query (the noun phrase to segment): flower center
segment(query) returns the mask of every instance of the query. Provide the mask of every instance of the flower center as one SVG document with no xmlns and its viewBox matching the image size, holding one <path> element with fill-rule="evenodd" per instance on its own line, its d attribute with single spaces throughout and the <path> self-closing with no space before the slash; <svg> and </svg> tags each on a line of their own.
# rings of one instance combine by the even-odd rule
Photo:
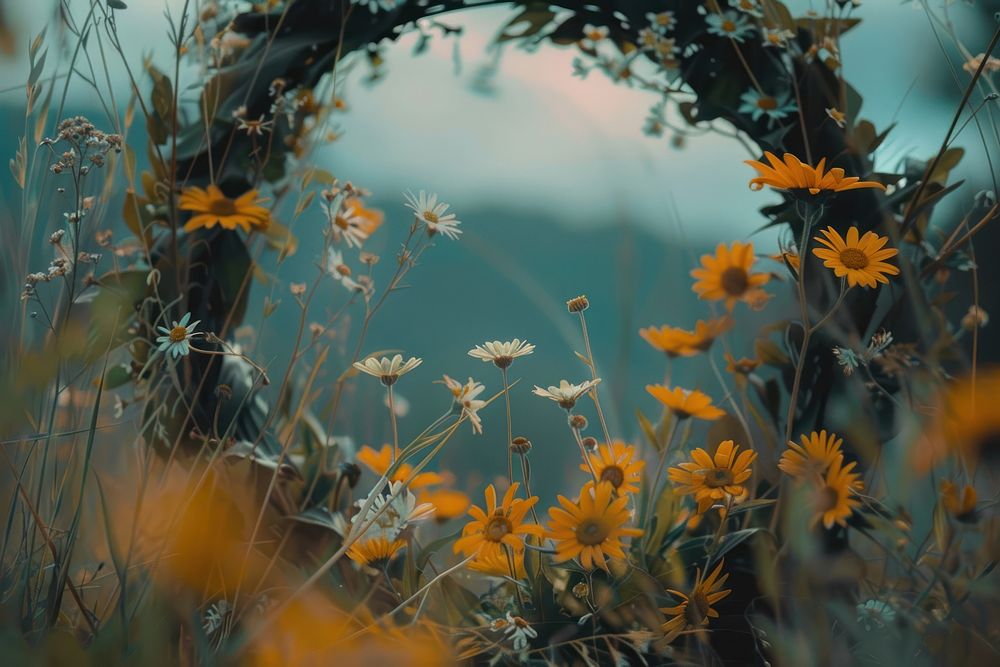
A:
<svg viewBox="0 0 1000 667">
<path fill-rule="evenodd" d="M 735 32 L 736 28 L 736 24 L 730 20 L 724 20 L 721 25 L 723 31 L 728 33 Z"/>
<path fill-rule="evenodd" d="M 849 269 L 863 269 L 868 266 L 869 262 L 867 255 L 863 252 L 855 248 L 847 248 L 840 252 L 840 259 L 843 265 Z"/>
<path fill-rule="evenodd" d="M 237 213 L 235 203 L 231 200 L 225 197 L 213 199 L 210 203 L 209 208 L 211 213 L 218 216 L 230 216 Z"/>
<path fill-rule="evenodd" d="M 582 522 L 578 527 L 576 531 L 577 538 L 580 543 L 587 546 L 592 546 L 602 543 L 607 537 L 609 532 L 606 526 L 596 520 L 590 519 Z"/>
<path fill-rule="evenodd" d="M 733 484 L 734 479 L 732 471 L 727 468 L 716 468 L 705 473 L 705 484 L 710 488 L 717 488 L 727 486 Z"/>
<path fill-rule="evenodd" d="M 345 230 L 349 228 L 349 223 L 347 219 L 343 216 L 339 214 L 335 216 L 334 224 L 340 229 Z"/>
<path fill-rule="evenodd" d="M 732 296 L 742 296 L 747 290 L 749 286 L 749 278 L 745 269 L 738 267 L 730 267 L 721 274 L 720 281 L 722 287 L 725 292 Z"/>
<path fill-rule="evenodd" d="M 512 532 L 512 526 L 509 520 L 504 515 L 494 515 L 488 522 L 484 531 L 485 538 L 493 542 L 500 542 L 504 536 Z"/>
<path fill-rule="evenodd" d="M 618 488 L 624 483 L 625 475 L 621 467 L 615 465 L 604 467 L 600 475 L 601 481 L 606 481 L 611 483 L 613 487 Z"/>
<path fill-rule="evenodd" d="M 493 362 L 495 366 L 501 369 L 504 369 L 508 367 L 512 364 L 513 357 L 506 355 L 498 355 L 493 358 Z"/>
<path fill-rule="evenodd" d="M 169 336 L 170 341 L 175 343 L 180 342 L 186 339 L 188 332 L 186 327 L 182 326 L 176 326 L 171 329 Z"/>
<path fill-rule="evenodd" d="M 435 223 L 439 222 L 439 216 L 432 211 L 427 210 L 423 212 L 423 216 L 426 221 L 431 223 Z"/>
<path fill-rule="evenodd" d="M 777 102 L 776 98 L 768 96 L 764 96 L 757 100 L 757 104 L 758 108 L 766 111 L 773 110 L 777 108 Z"/>
<path fill-rule="evenodd" d="M 696 591 L 690 597 L 684 611 L 685 619 L 690 626 L 700 626 L 707 618 L 710 606 L 706 596 L 701 591 Z"/>
</svg>

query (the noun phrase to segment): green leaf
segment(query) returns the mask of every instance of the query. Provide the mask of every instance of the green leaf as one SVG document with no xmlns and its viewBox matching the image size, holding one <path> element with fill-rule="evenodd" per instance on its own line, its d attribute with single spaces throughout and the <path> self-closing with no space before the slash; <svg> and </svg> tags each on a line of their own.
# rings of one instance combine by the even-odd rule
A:
<svg viewBox="0 0 1000 667">
<path fill-rule="evenodd" d="M 121 0 L 107 0 L 107 4 L 109 8 L 117 10 L 127 10 L 127 4 Z"/>
</svg>

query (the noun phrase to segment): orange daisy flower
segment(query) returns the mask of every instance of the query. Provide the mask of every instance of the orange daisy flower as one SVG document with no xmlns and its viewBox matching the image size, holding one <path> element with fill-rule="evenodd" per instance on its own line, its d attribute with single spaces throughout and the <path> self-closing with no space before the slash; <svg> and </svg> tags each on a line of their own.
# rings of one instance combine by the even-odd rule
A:
<svg viewBox="0 0 1000 667">
<path fill-rule="evenodd" d="M 733 326 L 733 320 L 727 316 L 710 320 L 698 320 L 693 331 L 665 325 L 658 328 L 654 327 L 640 329 L 639 333 L 651 346 L 666 353 L 669 357 L 686 356 L 693 356 L 710 349 L 715 340 Z"/>
<path fill-rule="evenodd" d="M 461 516 L 466 513 L 471 503 L 470 499 L 466 494 L 454 489 L 443 488 L 430 491 L 422 491 L 417 498 L 418 503 L 428 503 L 434 506 L 434 517 L 437 522 L 444 522 Z"/>
<path fill-rule="evenodd" d="M 691 276 L 697 279 L 692 288 L 700 299 L 709 301 L 725 300 L 727 309 L 732 310 L 737 301 L 743 301 L 752 307 L 766 301 L 767 294 L 760 288 L 770 280 L 770 274 L 750 272 L 756 260 L 752 243 L 736 242 L 728 247 L 723 243 L 718 244 L 714 255 L 708 254 L 702 256 L 700 261 L 702 266 L 691 271 Z"/>
<path fill-rule="evenodd" d="M 764 152 L 770 166 L 755 160 L 744 161 L 758 172 L 759 176 L 750 180 L 749 186 L 753 190 L 760 190 L 766 185 L 779 190 L 787 191 L 802 198 L 807 193 L 813 196 L 821 194 L 831 194 L 851 190 L 866 188 L 874 188 L 885 190 L 885 185 L 874 181 L 861 181 L 859 177 L 845 177 L 844 169 L 837 167 L 825 171 L 826 158 L 821 159 L 817 166 L 813 167 L 803 163 L 795 156 L 789 153 L 784 153 L 784 162 L 771 152 Z"/>
<path fill-rule="evenodd" d="M 813 254 L 822 260 L 825 266 L 833 270 L 836 277 L 846 278 L 849 286 L 853 287 L 859 284 L 866 287 L 876 287 L 879 282 L 889 284 L 886 275 L 899 275 L 899 268 L 883 261 L 899 254 L 897 249 L 883 247 L 889 239 L 869 231 L 859 238 L 858 227 L 849 227 L 845 240 L 832 226 L 820 231 L 822 235 L 813 238 L 825 247 L 812 249 Z"/>
<path fill-rule="evenodd" d="M 195 212 L 183 227 L 188 232 L 200 228 L 210 229 L 217 224 L 228 230 L 234 230 L 238 227 L 247 232 L 266 229 L 270 223 L 270 213 L 267 208 L 260 206 L 261 200 L 256 190 L 250 190 L 235 199 L 229 199 L 215 184 L 209 184 L 206 189 L 193 186 L 184 189 L 179 199 L 179 209 Z"/>
<path fill-rule="evenodd" d="M 614 441 L 611 445 L 601 444 L 596 452 L 587 455 L 599 481 L 610 483 L 618 494 L 638 493 L 645 461 L 641 460 L 634 460 L 636 448 L 621 441 Z M 585 463 L 580 465 L 580 469 L 585 472 L 590 473 L 592 468 Z"/>
<path fill-rule="evenodd" d="M 835 434 L 822 430 L 818 432 L 812 432 L 809 436 L 801 435 L 801 445 L 788 441 L 788 449 L 782 453 L 778 466 L 781 471 L 793 477 L 800 478 L 816 476 L 822 476 L 836 459 L 842 455 L 841 445 L 844 441 Z"/>
<path fill-rule="evenodd" d="M 821 522 L 828 529 L 832 528 L 835 523 L 846 527 L 846 520 L 861 503 L 852 495 L 863 488 L 863 484 L 858 473 L 853 472 L 855 461 L 843 466 L 843 456 L 838 456 L 831 464 L 825 475 L 815 487 L 814 506 L 816 513 L 813 520 L 813 524 Z"/>
<path fill-rule="evenodd" d="M 660 385 L 646 385 L 646 391 L 668 408 L 679 419 L 685 419 L 691 417 L 710 421 L 718 419 L 724 415 L 725 411 L 712 405 L 712 399 L 706 394 L 697 390 L 687 390 L 679 387 L 671 388 Z"/>
<path fill-rule="evenodd" d="M 607 557 L 627 560 L 623 547 L 622 538 L 642 536 L 643 530 L 626 526 L 630 519 L 630 513 L 627 507 L 629 499 L 625 494 L 616 496 L 614 487 L 605 481 L 595 487 L 593 482 L 587 482 L 581 491 L 578 502 L 574 502 L 561 495 L 557 498 L 561 507 L 549 508 L 550 521 L 546 536 L 555 542 L 556 554 L 553 561 L 562 562 L 575 558 L 587 571 L 598 567 L 609 572 Z"/>
<path fill-rule="evenodd" d="M 960 493 L 959 487 L 953 482 L 949 480 L 944 480 L 941 485 L 941 503 L 945 510 L 959 521 L 968 523 L 975 522 L 976 516 L 977 494 L 974 487 L 967 485 L 962 488 Z"/>
<path fill-rule="evenodd" d="M 541 526 L 524 522 L 527 513 L 538 501 L 537 495 L 526 499 L 518 499 L 514 497 L 520 484 L 515 482 L 508 489 L 498 506 L 496 492 L 492 484 L 485 489 L 486 510 L 472 504 L 468 513 L 473 519 L 463 528 L 463 536 L 456 541 L 453 546 L 455 553 L 462 553 L 467 556 L 476 555 L 481 558 L 506 558 L 503 546 L 513 550 L 524 549 L 524 535 L 542 536 L 544 530 Z"/>
<path fill-rule="evenodd" d="M 725 561 L 720 561 L 719 565 L 703 580 L 701 570 L 697 568 L 695 583 L 690 593 L 686 594 L 673 589 L 667 589 L 670 593 L 682 600 L 678 606 L 660 609 L 664 613 L 673 617 L 661 626 L 668 642 L 685 630 L 698 630 L 709 624 L 709 618 L 718 618 L 719 614 L 712 606 L 731 594 L 732 589 L 722 589 L 728 578 L 728 573 L 720 576 Z"/>
<path fill-rule="evenodd" d="M 725 440 L 718 445 L 714 457 L 702 448 L 697 448 L 691 452 L 691 461 L 684 462 L 668 470 L 669 479 L 677 485 L 673 491 L 682 495 L 693 495 L 698 507 L 698 513 L 703 513 L 717 502 L 739 497 L 748 492 L 744 484 L 752 475 L 751 465 L 756 458 L 756 453 L 748 449 L 739 453 L 740 447 L 731 440 Z"/>
<path fill-rule="evenodd" d="M 408 488 L 415 491 L 434 485 L 443 483 L 446 479 L 437 472 L 425 472 L 414 475 L 412 466 L 407 463 L 402 463 L 390 478 L 390 482 L 408 483 Z M 357 461 L 363 464 L 379 476 L 385 475 L 389 469 L 393 458 L 391 445 L 386 444 L 378 451 L 366 445 L 361 448 L 356 457 Z M 400 454 L 400 450 L 396 449 L 396 459 Z"/>
</svg>

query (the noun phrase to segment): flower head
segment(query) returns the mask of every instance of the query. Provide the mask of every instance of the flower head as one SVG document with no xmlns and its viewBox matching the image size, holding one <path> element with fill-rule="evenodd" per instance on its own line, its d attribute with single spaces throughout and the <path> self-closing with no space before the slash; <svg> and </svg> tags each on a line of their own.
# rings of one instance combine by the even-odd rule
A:
<svg viewBox="0 0 1000 667">
<path fill-rule="evenodd" d="M 426 225 L 428 234 L 432 235 L 439 233 L 455 241 L 461 233 L 457 226 L 461 224 L 454 213 L 445 213 L 449 208 L 448 204 L 438 201 L 438 196 L 433 193 L 429 195 L 422 190 L 415 197 L 412 192 L 405 193 L 406 206 L 414 212 L 416 219 Z"/>
<path fill-rule="evenodd" d="M 733 326 L 733 320 L 727 316 L 706 321 L 698 320 L 693 331 L 686 330 L 682 328 L 664 325 L 658 328 L 651 327 L 640 329 L 639 334 L 653 347 L 662 351 L 670 357 L 686 356 L 694 356 L 710 349 L 715 340 Z"/>
<path fill-rule="evenodd" d="M 215 184 L 210 184 L 204 189 L 194 186 L 185 188 L 180 197 L 178 205 L 181 210 L 191 211 L 195 214 L 184 224 L 184 230 L 189 232 L 199 228 L 210 229 L 217 224 L 228 230 L 234 230 L 238 227 L 247 232 L 255 229 L 264 230 L 270 225 L 270 213 L 267 208 L 260 206 L 261 201 L 256 190 L 250 190 L 235 199 L 229 199 Z"/>
<path fill-rule="evenodd" d="M 515 482 L 507 490 L 500 504 L 497 503 L 496 490 L 492 484 L 485 489 L 486 510 L 476 505 L 470 506 L 469 513 L 473 520 L 467 523 L 463 530 L 462 535 L 453 545 L 454 551 L 469 556 L 473 555 L 499 558 L 505 554 L 505 547 L 515 551 L 524 548 L 524 535 L 531 535 L 541 537 L 544 528 L 535 524 L 524 523 L 527 513 L 538 501 L 537 495 L 526 499 L 514 498 L 520 483 Z"/>
<path fill-rule="evenodd" d="M 600 482 L 607 482 L 614 488 L 615 492 L 621 495 L 638 493 L 645 461 L 636 457 L 635 447 L 620 441 L 615 441 L 610 444 L 600 444 L 596 452 L 587 454 L 591 465 L 584 463 L 579 466 L 582 471 L 589 473 L 592 469 Z"/>
<path fill-rule="evenodd" d="M 556 554 L 553 561 L 561 562 L 576 558 L 587 571 L 598 567 L 608 572 L 607 557 L 626 560 L 622 539 L 626 537 L 638 537 L 644 533 L 641 529 L 627 527 L 630 517 L 627 494 L 616 495 L 613 485 L 605 481 L 595 486 L 593 482 L 588 482 L 581 491 L 578 501 L 574 502 L 560 495 L 558 501 L 561 507 L 549 508 L 550 521 L 546 536 L 555 542 Z"/>
<path fill-rule="evenodd" d="M 899 268 L 883 261 L 899 254 L 897 249 L 884 247 L 888 239 L 870 231 L 859 237 L 858 227 L 849 227 L 845 240 L 832 226 L 820 231 L 822 235 L 813 238 L 825 247 L 813 248 L 813 254 L 822 260 L 824 265 L 832 270 L 838 278 L 845 278 L 850 288 L 860 284 L 865 287 L 876 287 L 879 282 L 889 284 L 886 275 L 899 275 Z"/>
<path fill-rule="evenodd" d="M 747 36 L 753 33 L 754 28 L 745 14 L 729 10 L 719 13 L 713 12 L 708 14 L 706 18 L 709 33 L 720 37 L 724 37 L 742 43 Z"/>
<path fill-rule="evenodd" d="M 793 477 L 800 478 L 815 476 L 822 476 L 836 459 L 842 455 L 841 445 L 844 441 L 833 433 L 828 434 L 825 429 L 818 432 L 813 432 L 808 436 L 802 434 L 801 439 L 801 445 L 791 441 L 788 442 L 788 449 L 783 452 L 779 461 L 778 466 L 781 471 Z"/>
<path fill-rule="evenodd" d="M 592 389 L 601 382 L 600 377 L 592 380 L 588 380 L 578 384 L 573 384 L 564 379 L 560 381 L 559 386 L 550 386 L 546 389 L 536 386 L 532 389 L 534 394 L 557 402 L 563 408 L 570 411 L 575 405 L 578 399 Z"/>
<path fill-rule="evenodd" d="M 467 511 L 471 502 L 468 496 L 460 491 L 448 488 L 441 488 L 433 490 L 421 492 L 418 498 L 418 502 L 432 505 L 434 509 L 434 517 L 437 522 L 444 522 L 464 515 Z"/>
<path fill-rule="evenodd" d="M 719 408 L 712 405 L 712 400 L 708 395 L 696 390 L 687 390 L 679 387 L 671 388 L 660 385 L 646 385 L 646 391 L 665 406 L 670 409 L 677 419 L 684 419 L 692 417 L 705 420 L 717 420 L 726 413 Z"/>
<path fill-rule="evenodd" d="M 738 111 L 749 115 L 754 122 L 766 117 L 769 128 L 773 125 L 774 121 L 784 119 L 797 110 L 796 104 L 790 98 L 788 91 L 784 91 L 774 96 L 765 94 L 753 86 L 740 97 L 742 103 Z"/>
<path fill-rule="evenodd" d="M 516 338 L 511 341 L 504 342 L 498 341 L 488 341 L 469 350 L 468 355 L 486 362 L 491 362 L 499 368 L 504 369 L 510 366 L 514 359 L 531 354 L 536 346 Z"/>
<path fill-rule="evenodd" d="M 944 480 L 941 484 L 941 503 L 944 509 L 959 521 L 966 523 L 974 522 L 976 518 L 977 493 L 974 487 L 967 485 L 960 489 L 952 480 Z"/>
<path fill-rule="evenodd" d="M 187 313 L 178 321 L 173 321 L 170 329 L 162 326 L 156 327 L 163 335 L 157 337 L 156 342 L 160 344 L 157 349 L 158 352 L 163 352 L 171 356 L 175 359 L 189 354 L 190 348 L 189 340 L 198 335 L 195 331 L 201 320 L 190 322 L 191 313 Z"/>
<path fill-rule="evenodd" d="M 462 415 L 469 420 L 474 433 L 482 434 L 482 421 L 477 412 L 488 403 L 476 397 L 485 390 L 485 386 L 470 377 L 464 385 L 444 374 L 443 382 L 453 395 L 454 403 L 460 410 Z"/>
<path fill-rule="evenodd" d="M 688 594 L 672 589 L 667 590 L 682 601 L 676 606 L 660 610 L 672 618 L 661 626 L 669 642 L 685 630 L 698 630 L 707 625 L 710 618 L 718 618 L 719 614 L 712 606 L 729 595 L 733 591 L 723 588 L 728 578 L 728 573 L 720 577 L 725 561 L 720 561 L 718 565 L 708 576 L 703 579 L 701 570 L 697 568 L 694 585 Z"/>
<path fill-rule="evenodd" d="M 814 197 L 821 194 L 828 195 L 849 190 L 868 188 L 886 189 L 883 184 L 873 181 L 861 181 L 859 177 L 845 177 L 844 169 L 837 167 L 825 171 L 826 158 L 821 159 L 817 167 L 813 167 L 803 163 L 794 155 L 786 153 L 783 161 L 771 152 L 764 152 L 770 166 L 755 160 L 744 161 L 758 172 L 759 176 L 750 180 L 750 189 L 759 190 L 767 185 L 779 190 L 787 191 L 800 198 L 805 198 L 806 194 Z"/>
<path fill-rule="evenodd" d="M 380 379 L 385 386 L 390 386 L 395 383 L 398 378 L 416 368 L 422 363 L 422 359 L 413 357 L 404 362 L 401 355 L 397 354 L 391 358 L 386 357 L 376 358 L 371 356 L 360 362 L 354 362 L 353 367 L 359 371 Z"/>
<path fill-rule="evenodd" d="M 408 463 L 401 463 L 389 479 L 391 483 L 405 483 L 409 489 L 416 490 L 423 489 L 430 486 L 443 483 L 445 479 L 438 472 L 425 472 L 414 474 L 412 466 Z M 361 463 L 380 476 L 385 475 L 389 470 L 394 459 L 398 459 L 400 453 L 397 448 L 394 457 L 391 445 L 386 444 L 378 451 L 367 445 L 363 446 L 356 456 L 357 461 Z"/>
<path fill-rule="evenodd" d="M 718 501 L 727 501 L 746 493 L 745 483 L 752 474 L 751 465 L 756 458 L 756 453 L 749 449 L 739 452 L 740 447 L 731 440 L 725 440 L 718 445 L 714 456 L 710 456 L 703 448 L 697 448 L 691 452 L 691 461 L 682 462 L 676 467 L 671 467 L 668 471 L 669 479 L 676 484 L 674 491 L 682 495 L 693 495 L 698 505 L 698 513 L 703 513 Z"/>
<path fill-rule="evenodd" d="M 701 257 L 701 267 L 692 270 L 690 275 L 697 280 L 691 288 L 704 300 L 724 300 L 728 309 L 732 310 L 737 301 L 744 301 L 752 306 L 764 297 L 761 287 L 771 279 L 768 273 L 753 273 L 751 270 L 756 260 L 752 243 L 742 243 L 737 241 L 730 246 L 720 242 L 714 255 L 706 254 Z"/>
<path fill-rule="evenodd" d="M 863 486 L 858 473 L 853 472 L 854 462 L 843 466 L 843 458 L 841 454 L 831 463 L 824 476 L 814 481 L 813 490 L 814 524 L 822 522 L 825 528 L 830 529 L 836 524 L 846 527 L 846 520 L 861 503 L 853 497 L 855 492 L 861 490 Z"/>
</svg>

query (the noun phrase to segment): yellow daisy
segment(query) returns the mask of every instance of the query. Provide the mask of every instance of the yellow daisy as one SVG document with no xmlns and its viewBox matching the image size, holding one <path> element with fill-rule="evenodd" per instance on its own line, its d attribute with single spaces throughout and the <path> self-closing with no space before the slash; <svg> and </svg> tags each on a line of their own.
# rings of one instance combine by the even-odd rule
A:
<svg viewBox="0 0 1000 667">
<path fill-rule="evenodd" d="M 859 177 L 845 177 L 844 169 L 836 167 L 825 171 L 826 158 L 821 159 L 816 167 L 802 163 L 797 157 L 789 153 L 784 153 L 784 162 L 771 152 L 764 152 L 770 166 L 755 160 L 744 161 L 758 172 L 759 176 L 750 180 L 750 188 L 758 191 L 766 185 L 804 198 L 806 192 L 812 196 L 865 188 L 874 188 L 885 190 L 885 186 L 875 181 L 861 181 Z"/>
<path fill-rule="evenodd" d="M 960 495 L 958 486 L 950 480 L 944 480 L 941 485 L 941 502 L 945 510 L 959 521 L 973 523 L 976 518 L 977 493 L 974 487 L 967 485 L 962 488 Z"/>
<path fill-rule="evenodd" d="M 378 569 L 383 567 L 406 546 L 406 541 L 402 539 L 389 540 L 385 535 L 372 538 L 359 540 L 353 543 L 345 555 L 358 564 Z"/>
<path fill-rule="evenodd" d="M 721 562 L 704 580 L 700 569 L 696 570 L 695 584 L 688 594 L 669 588 L 668 592 L 681 599 L 681 603 L 673 607 L 663 608 L 659 611 L 673 617 L 661 626 L 668 642 L 673 640 L 677 635 L 686 630 L 699 630 L 708 624 L 710 618 L 718 618 L 719 614 L 712 606 L 731 594 L 732 590 L 723 588 L 728 578 L 728 573 L 720 576 L 725 561 Z"/>
<path fill-rule="evenodd" d="M 640 460 L 634 460 L 635 454 L 635 448 L 620 441 L 614 441 L 611 445 L 601 444 L 595 453 L 587 454 L 591 465 L 599 481 L 610 483 L 618 494 L 638 493 L 643 469 L 646 461 Z M 592 469 L 585 463 L 580 465 L 580 469 L 585 472 L 590 473 Z"/>
<path fill-rule="evenodd" d="M 643 530 L 626 526 L 630 518 L 630 513 L 627 507 L 629 500 L 627 495 L 616 496 L 614 488 L 609 482 L 603 482 L 595 487 L 594 482 L 588 482 L 581 491 L 578 502 L 573 502 L 560 494 L 558 501 L 561 506 L 549 508 L 550 522 L 545 536 L 555 542 L 556 554 L 553 561 L 562 562 L 575 558 L 587 571 L 596 567 L 608 571 L 607 557 L 626 560 L 622 538 L 642 536 Z"/>
<path fill-rule="evenodd" d="M 200 228 L 210 229 L 217 224 L 228 230 L 234 230 L 238 227 L 249 233 L 252 229 L 263 230 L 270 225 L 270 213 L 267 208 L 260 206 L 261 200 L 256 190 L 250 190 L 235 199 L 229 199 L 215 184 L 209 184 L 206 189 L 193 186 L 184 189 L 179 199 L 179 208 L 194 213 L 184 226 L 185 231 L 191 231 Z"/>
<path fill-rule="evenodd" d="M 854 491 L 860 491 L 863 487 L 859 474 L 853 472 L 854 462 L 843 466 L 843 456 L 838 456 L 831 464 L 824 477 L 818 480 L 814 488 L 814 508 L 816 513 L 813 520 L 813 524 L 821 522 L 828 529 L 832 528 L 835 523 L 844 526 L 856 507 L 860 506 L 860 502 L 853 497 Z"/>
<path fill-rule="evenodd" d="M 418 503 L 428 503 L 434 506 L 434 517 L 437 522 L 444 522 L 461 516 L 466 513 L 471 503 L 470 499 L 466 494 L 454 489 L 443 488 L 430 491 L 422 491 L 417 498 Z"/>
<path fill-rule="evenodd" d="M 1000 366 L 992 366 L 979 371 L 974 379 L 970 376 L 959 379 L 942 389 L 930 409 L 934 416 L 914 449 L 914 464 L 919 472 L 925 473 L 950 454 L 958 454 L 971 466 L 977 465 L 980 461 L 993 462 L 1000 460 L 1000 411 L 994 408 L 996 397 L 1000 395 Z"/>
<path fill-rule="evenodd" d="M 770 275 L 766 273 L 753 273 L 751 269 L 756 260 L 752 243 L 744 243 L 736 241 L 730 247 L 721 242 L 717 247 L 714 255 L 708 254 L 702 256 L 700 261 L 702 266 L 691 271 L 691 276 L 697 280 L 692 287 L 700 299 L 713 301 L 724 300 L 728 309 L 732 310 L 737 301 L 743 301 L 752 306 L 766 300 L 766 295 L 760 287 L 770 281 Z"/>
<path fill-rule="evenodd" d="M 899 254 L 897 249 L 883 247 L 889 239 L 870 231 L 859 237 L 858 227 L 849 227 L 845 240 L 832 226 L 820 231 L 822 235 L 813 238 L 825 247 L 812 249 L 813 254 L 822 260 L 826 267 L 832 269 L 838 278 L 846 278 L 849 286 L 853 287 L 860 284 L 865 287 L 876 287 L 879 282 L 889 284 L 886 275 L 899 275 L 899 268 L 883 261 Z"/>
<path fill-rule="evenodd" d="M 541 526 L 524 522 L 526 515 L 538 500 L 537 495 L 526 499 L 518 499 L 514 497 L 520 484 L 515 482 L 508 489 L 498 506 L 496 492 L 492 484 L 485 489 L 486 511 L 475 505 L 471 506 L 468 513 L 473 519 L 463 528 L 463 536 L 454 542 L 453 549 L 455 553 L 461 552 L 465 555 L 490 558 L 506 558 L 504 546 L 515 551 L 524 548 L 524 535 L 541 536 L 544 531 Z"/>
<path fill-rule="evenodd" d="M 779 469 L 790 476 L 798 478 L 823 475 L 834 461 L 842 455 L 841 446 L 844 441 L 833 433 L 821 432 L 813 432 L 808 436 L 802 434 L 801 439 L 802 445 L 788 441 L 788 449 L 783 452 L 778 464 Z"/>
<path fill-rule="evenodd" d="M 514 570 L 513 578 L 520 579 L 526 578 L 526 572 L 524 564 L 525 549 L 513 549 L 509 555 L 505 549 L 504 552 L 483 551 L 466 566 L 471 570 L 498 577 L 510 577 L 512 562 Z"/>
<path fill-rule="evenodd" d="M 443 483 L 445 480 L 443 476 L 435 472 L 425 472 L 414 475 L 412 466 L 407 463 L 402 463 L 390 478 L 390 482 L 408 483 L 408 488 L 415 491 L 434 485 Z M 386 444 L 378 451 L 366 445 L 361 448 L 356 457 L 357 461 L 363 464 L 379 476 L 385 475 L 389 469 L 393 458 L 391 445 Z M 396 459 L 400 454 L 400 450 L 396 449 Z"/>
<path fill-rule="evenodd" d="M 703 513 L 717 502 L 737 498 L 748 492 L 744 484 L 752 475 L 751 465 L 756 457 L 756 453 L 749 449 L 739 452 L 740 447 L 731 440 L 725 440 L 718 445 L 714 457 L 702 448 L 697 448 L 691 452 L 691 461 L 682 462 L 676 467 L 671 467 L 668 471 L 669 478 L 675 485 L 674 492 L 683 495 L 693 495 L 698 507 L 698 513 Z"/>
<path fill-rule="evenodd" d="M 660 385 L 646 385 L 646 391 L 672 411 L 676 418 L 681 419 L 692 417 L 705 420 L 716 420 L 724 415 L 725 411 L 712 405 L 712 399 L 706 394 L 697 390 L 687 390 L 679 387 L 671 388 Z"/>
</svg>

